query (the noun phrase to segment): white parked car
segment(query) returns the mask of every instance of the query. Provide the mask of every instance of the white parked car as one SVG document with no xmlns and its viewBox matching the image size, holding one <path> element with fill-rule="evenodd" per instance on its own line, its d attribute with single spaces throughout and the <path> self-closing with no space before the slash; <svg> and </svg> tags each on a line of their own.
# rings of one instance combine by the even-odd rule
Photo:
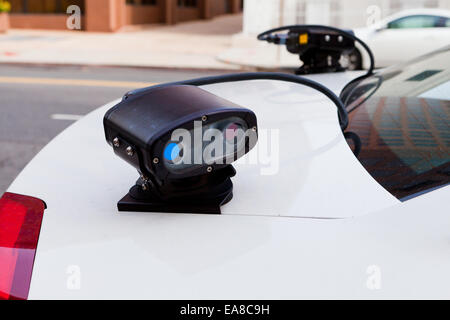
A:
<svg viewBox="0 0 450 320">
<path fill-rule="evenodd" d="M 340 128 L 335 105 L 320 93 L 297 84 L 272 80 L 233 82 L 202 86 L 204 90 L 253 110 L 258 118 L 260 132 L 266 129 L 279 138 L 279 151 L 269 150 L 260 142 L 247 156 L 256 153 L 265 160 L 258 164 L 238 163 L 234 186 L 234 199 L 222 208 L 222 215 L 118 212 L 116 203 L 136 181 L 137 173 L 134 168 L 114 155 L 112 149 L 105 141 L 103 116 L 119 100 L 99 108 L 61 133 L 34 158 L 12 184 L 0 203 L 0 264 L 0 298 L 39 299 L 133 299 L 288 299 L 313 298 L 450 298 L 450 170 L 450 46 L 411 62 L 386 69 L 368 78 L 347 92 L 345 100 L 350 113 L 349 130 L 355 134 L 348 144 Z M 338 93 L 352 79 L 362 74 L 356 71 L 309 76 Z M 48 207 L 43 214 L 43 202 L 16 194 L 24 194 L 44 200 Z"/>
<path fill-rule="evenodd" d="M 406 10 L 391 16 L 371 26 L 364 28 L 354 29 L 355 35 L 368 44 L 374 54 L 376 62 L 376 67 L 386 67 L 398 63 L 405 62 L 413 58 L 438 49 L 450 44 L 450 11 L 437 9 L 415 9 L 413 10 Z M 370 63 L 367 53 L 357 44 L 357 49 L 350 56 L 350 63 L 351 69 L 355 69 L 368 68 Z"/>
</svg>

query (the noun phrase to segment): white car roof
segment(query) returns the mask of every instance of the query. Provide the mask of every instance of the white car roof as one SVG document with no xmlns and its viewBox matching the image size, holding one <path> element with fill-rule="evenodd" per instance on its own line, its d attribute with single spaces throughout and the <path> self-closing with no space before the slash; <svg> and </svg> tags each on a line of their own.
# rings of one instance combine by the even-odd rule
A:
<svg viewBox="0 0 450 320">
<path fill-rule="evenodd" d="M 207 86 L 202 88 L 254 110 L 258 117 L 260 129 L 269 128 L 281 130 L 279 173 L 272 176 L 260 176 L 261 166 L 237 166 L 238 173 L 234 180 L 235 196 L 219 216 L 157 213 L 119 213 L 115 205 L 134 183 L 137 177 L 136 170 L 114 155 L 104 138 L 102 117 L 115 102 L 100 108 L 66 130 L 45 147 L 17 178 L 8 191 L 38 197 L 47 202 L 31 282 L 30 299 L 55 298 L 193 298 L 281 298 L 444 297 L 448 294 L 450 259 L 448 255 L 448 233 L 450 221 L 446 205 L 450 192 L 447 187 L 402 204 L 379 185 L 364 169 L 352 153 L 340 132 L 335 106 L 316 92 L 297 85 L 274 81 L 249 81 Z M 342 73 L 312 77 L 338 91 L 356 74 Z M 381 270 L 385 287 L 379 291 L 372 291 L 366 284 L 367 274 L 375 267 Z M 68 285 L 74 266 L 81 278 L 81 287 L 74 289 Z"/>
</svg>

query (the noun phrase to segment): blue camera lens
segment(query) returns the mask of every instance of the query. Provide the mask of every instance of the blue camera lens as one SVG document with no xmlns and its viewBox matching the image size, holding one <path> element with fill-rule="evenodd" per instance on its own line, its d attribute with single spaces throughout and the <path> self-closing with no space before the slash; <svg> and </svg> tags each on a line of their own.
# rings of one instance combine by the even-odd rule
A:
<svg viewBox="0 0 450 320">
<path fill-rule="evenodd" d="M 164 156 L 166 160 L 174 162 L 177 158 L 179 158 L 181 150 L 177 143 L 171 143 L 169 144 L 168 144 L 164 151 Z"/>
</svg>

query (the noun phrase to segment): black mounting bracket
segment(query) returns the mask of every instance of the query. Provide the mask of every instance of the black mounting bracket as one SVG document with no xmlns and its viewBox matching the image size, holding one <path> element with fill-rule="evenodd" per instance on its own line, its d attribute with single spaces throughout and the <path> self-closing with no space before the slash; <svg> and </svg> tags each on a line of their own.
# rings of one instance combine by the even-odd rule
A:
<svg viewBox="0 0 450 320">
<path fill-rule="evenodd" d="M 141 178 L 130 190 L 129 193 L 118 202 L 118 210 L 121 212 L 153 212 L 199 214 L 221 214 L 221 207 L 233 199 L 233 185 L 231 179 L 236 173 L 232 166 L 228 166 L 214 174 L 206 175 L 200 179 L 200 184 L 190 189 L 186 188 L 193 181 L 185 181 L 178 190 L 172 183 L 165 189 L 159 190 L 156 192 L 150 188 L 144 190 Z M 161 190 L 166 196 L 166 198 L 161 198 Z M 176 185 L 181 183 L 177 180 Z"/>
<path fill-rule="evenodd" d="M 311 49 L 308 51 L 300 54 L 300 59 L 303 63 L 303 66 L 296 70 L 296 75 L 303 75 L 319 73 L 323 73 L 342 72 L 346 69 L 342 67 L 340 63 L 341 52 L 336 51 L 332 50 L 325 50 Z"/>
</svg>

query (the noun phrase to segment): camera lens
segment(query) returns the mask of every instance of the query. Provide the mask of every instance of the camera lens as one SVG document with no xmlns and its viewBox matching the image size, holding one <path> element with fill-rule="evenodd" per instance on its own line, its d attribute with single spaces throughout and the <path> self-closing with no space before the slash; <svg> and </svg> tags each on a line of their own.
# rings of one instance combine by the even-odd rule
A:
<svg viewBox="0 0 450 320">
<path fill-rule="evenodd" d="M 225 139 L 228 143 L 234 143 L 235 139 L 238 135 L 238 130 L 243 130 L 242 126 L 240 124 L 234 123 L 230 123 L 225 129 L 224 131 Z"/>
<path fill-rule="evenodd" d="M 182 147 L 179 146 L 181 145 L 174 143 L 169 143 L 166 147 L 164 151 L 164 158 L 171 163 L 175 163 L 181 159 L 182 157 Z"/>
</svg>

